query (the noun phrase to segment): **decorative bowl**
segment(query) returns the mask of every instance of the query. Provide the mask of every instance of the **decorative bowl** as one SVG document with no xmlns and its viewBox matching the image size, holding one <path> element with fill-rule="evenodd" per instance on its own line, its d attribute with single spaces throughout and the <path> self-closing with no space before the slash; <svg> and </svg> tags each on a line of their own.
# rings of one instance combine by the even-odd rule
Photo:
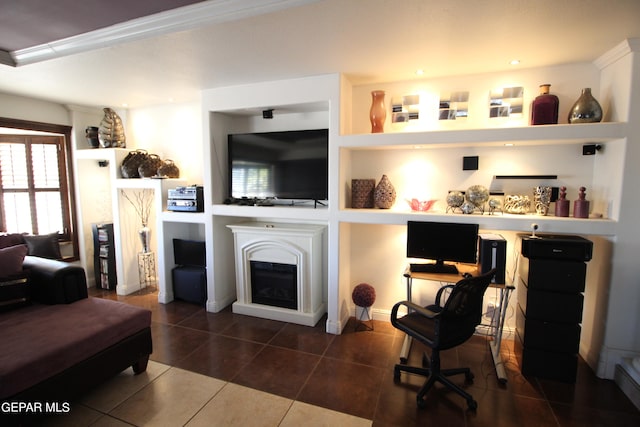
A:
<svg viewBox="0 0 640 427">
<path fill-rule="evenodd" d="M 409 205 L 413 211 L 426 211 L 430 210 L 433 205 L 436 201 L 437 200 L 433 200 L 421 201 L 415 198 L 413 198 L 410 200 L 406 199 L 406 201 Z"/>
</svg>

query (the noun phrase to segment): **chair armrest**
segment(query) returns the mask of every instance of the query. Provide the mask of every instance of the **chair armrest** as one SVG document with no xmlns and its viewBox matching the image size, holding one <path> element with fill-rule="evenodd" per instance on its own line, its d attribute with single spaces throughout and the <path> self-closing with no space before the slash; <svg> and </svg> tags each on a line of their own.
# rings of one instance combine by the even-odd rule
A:
<svg viewBox="0 0 640 427">
<path fill-rule="evenodd" d="M 409 308 L 408 312 L 414 311 L 424 317 L 431 319 L 438 317 L 440 313 L 438 313 L 409 301 L 402 301 L 395 304 L 392 309 L 391 315 L 391 319 L 392 325 L 396 319 L 397 321 L 397 313 L 399 308 L 403 306 Z"/>
<path fill-rule="evenodd" d="M 424 321 L 425 324 L 438 324 L 440 319 L 440 313 L 418 305 L 408 301 L 402 301 L 393 305 L 391 316 L 391 324 L 398 329 L 419 340 L 426 345 L 432 347 L 437 342 L 438 338 L 437 336 L 427 336 L 426 331 L 414 327 L 416 322 L 412 320 L 416 320 L 417 316 L 423 317 L 427 320 Z M 409 308 L 409 313 L 399 319 L 397 317 L 397 310 L 403 306 Z M 407 319 L 412 319 L 410 322 L 406 322 Z"/>
</svg>

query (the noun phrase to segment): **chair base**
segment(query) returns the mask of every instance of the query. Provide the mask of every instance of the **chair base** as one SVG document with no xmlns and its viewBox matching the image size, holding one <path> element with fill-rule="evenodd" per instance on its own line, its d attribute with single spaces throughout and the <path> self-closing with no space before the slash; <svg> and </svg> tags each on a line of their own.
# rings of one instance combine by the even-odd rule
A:
<svg viewBox="0 0 640 427">
<path fill-rule="evenodd" d="M 427 379 L 418 392 L 416 398 L 417 406 L 423 409 L 426 405 L 424 397 L 434 384 L 438 381 L 461 396 L 466 399 L 469 410 L 477 410 L 477 403 L 470 394 L 448 379 L 447 377 L 454 375 L 464 374 L 466 382 L 472 382 L 474 377 L 469 368 L 435 369 L 419 367 L 402 364 L 396 364 L 394 368 L 394 381 L 400 381 L 400 374 L 402 371 L 427 377 Z"/>
</svg>

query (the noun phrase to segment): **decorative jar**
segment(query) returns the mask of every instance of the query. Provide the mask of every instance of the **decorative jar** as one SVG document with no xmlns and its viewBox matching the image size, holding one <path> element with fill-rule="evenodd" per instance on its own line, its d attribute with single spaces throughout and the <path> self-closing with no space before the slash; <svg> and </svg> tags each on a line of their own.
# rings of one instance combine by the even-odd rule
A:
<svg viewBox="0 0 640 427">
<path fill-rule="evenodd" d="M 602 119 L 602 109 L 599 103 L 593 96 L 591 92 L 591 88 L 583 88 L 580 96 L 569 111 L 568 121 L 570 124 L 577 123 L 591 123 L 600 122 Z"/>
<path fill-rule="evenodd" d="M 555 203 L 555 217 L 569 217 L 569 211 L 570 201 L 566 199 L 566 187 L 562 186 L 559 190 L 559 196 Z"/>
<path fill-rule="evenodd" d="M 551 198 L 552 188 L 548 186 L 537 186 L 533 188 L 535 208 L 536 214 L 543 216 L 545 216 L 548 214 Z"/>
<path fill-rule="evenodd" d="M 542 84 L 540 87 L 540 94 L 535 99 L 532 104 L 531 124 L 533 125 L 558 124 L 558 115 L 559 101 L 557 96 L 549 93 L 550 84 Z"/>
<path fill-rule="evenodd" d="M 375 206 L 379 208 L 386 209 L 391 208 L 395 202 L 396 196 L 396 192 L 394 187 L 386 175 L 382 175 L 382 177 L 380 181 L 376 187 L 374 193 L 374 200 Z"/>
<path fill-rule="evenodd" d="M 352 197 L 351 207 L 355 209 L 364 208 L 374 208 L 374 192 L 376 184 L 375 179 L 352 179 L 351 190 Z"/>
</svg>

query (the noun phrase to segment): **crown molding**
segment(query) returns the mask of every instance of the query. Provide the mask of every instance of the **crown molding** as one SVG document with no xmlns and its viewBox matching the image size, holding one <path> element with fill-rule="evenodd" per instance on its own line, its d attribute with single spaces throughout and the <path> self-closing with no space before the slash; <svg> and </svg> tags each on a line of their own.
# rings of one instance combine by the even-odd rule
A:
<svg viewBox="0 0 640 427">
<path fill-rule="evenodd" d="M 102 29 L 40 45 L 12 52 L 0 51 L 0 63 L 13 66 L 20 66 L 87 51 L 111 46 L 122 43 L 195 28 L 202 26 L 216 24 L 269 13 L 284 9 L 312 3 L 319 0 L 210 0 L 136 19 Z"/>
<path fill-rule="evenodd" d="M 15 67 L 16 63 L 10 52 L 0 49 L 0 64 L 8 65 L 11 66 Z"/>
<path fill-rule="evenodd" d="M 640 38 L 630 38 L 624 40 L 620 43 L 599 57 L 593 63 L 601 70 L 605 68 L 623 57 L 631 53 L 640 51 Z"/>
</svg>

